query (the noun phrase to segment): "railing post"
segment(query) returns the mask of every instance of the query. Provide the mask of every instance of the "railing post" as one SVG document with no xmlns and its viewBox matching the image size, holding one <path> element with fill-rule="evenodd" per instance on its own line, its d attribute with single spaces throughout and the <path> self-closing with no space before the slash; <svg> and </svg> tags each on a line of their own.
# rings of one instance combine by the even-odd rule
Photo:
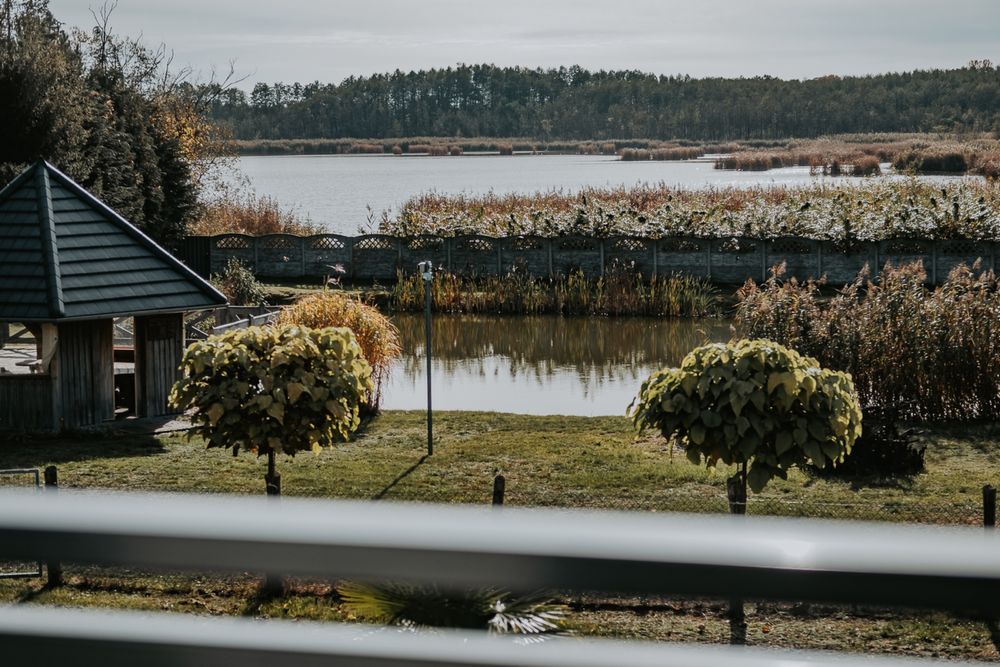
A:
<svg viewBox="0 0 1000 667">
<path fill-rule="evenodd" d="M 497 474 L 494 479 L 493 486 L 492 505 L 497 506 L 501 506 L 504 504 L 505 486 L 505 476 Z"/>
<path fill-rule="evenodd" d="M 983 520 L 984 528 L 990 529 L 996 527 L 996 512 L 997 492 L 996 488 L 988 484 L 982 488 L 983 502 Z"/>
<path fill-rule="evenodd" d="M 47 586 L 50 588 L 58 587 L 63 584 L 63 580 L 61 563 L 57 561 L 49 561 L 46 563 L 47 575 Z M 49 466 L 44 469 L 44 491 L 47 493 L 55 493 L 58 489 L 58 475 L 56 466 Z"/>
</svg>

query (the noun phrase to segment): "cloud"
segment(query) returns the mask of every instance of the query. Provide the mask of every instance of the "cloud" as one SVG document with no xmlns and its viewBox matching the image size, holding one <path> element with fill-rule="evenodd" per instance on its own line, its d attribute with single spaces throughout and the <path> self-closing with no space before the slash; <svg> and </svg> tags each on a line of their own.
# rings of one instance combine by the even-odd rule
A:
<svg viewBox="0 0 1000 667">
<path fill-rule="evenodd" d="M 202 70 L 236 59 L 240 70 L 253 73 L 246 86 L 260 80 L 338 81 L 350 75 L 449 66 L 462 62 L 548 67 L 578 64 L 594 69 L 635 69 L 666 74 L 686 73 L 695 76 L 731 76 L 768 74 L 790 78 L 806 78 L 831 73 L 847 74 L 962 65 L 973 57 L 1000 60 L 997 26 L 1000 22 L 1000 2 L 981 0 L 948 3 L 937 0 L 839 0 L 835 3 L 798 0 L 714 0 L 694 2 L 643 0 L 507 0 L 504 4 L 453 0 L 371 0 L 364 2 L 229 0 L 120 0 L 112 22 L 118 31 L 165 43 L 175 51 L 176 61 Z M 72 25 L 90 24 L 90 10 L 79 0 L 50 0 L 55 16 Z"/>
</svg>

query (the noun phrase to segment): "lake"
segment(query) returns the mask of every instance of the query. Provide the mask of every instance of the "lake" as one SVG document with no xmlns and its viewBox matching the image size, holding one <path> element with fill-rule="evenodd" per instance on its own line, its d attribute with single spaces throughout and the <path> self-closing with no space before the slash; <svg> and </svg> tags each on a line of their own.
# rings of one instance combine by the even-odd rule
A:
<svg viewBox="0 0 1000 667">
<path fill-rule="evenodd" d="M 527 317 L 434 315 L 432 330 L 432 374 L 433 408 L 444 410 L 478 410 L 528 414 L 599 415 L 623 415 L 642 383 L 654 370 L 676 365 L 690 349 L 704 343 L 729 340 L 729 321 L 723 320 L 535 316 Z M 384 409 L 426 409 L 426 365 L 423 315 L 404 314 L 391 317 L 400 332 L 404 356 L 394 366 L 383 392 Z"/>
<path fill-rule="evenodd" d="M 711 160 L 673 161 L 621 161 L 617 157 L 574 155 L 467 155 L 456 157 L 369 155 L 322 155 L 318 156 L 242 156 L 238 164 L 257 194 L 270 196 L 334 233 L 355 234 L 367 223 L 369 208 L 376 218 L 382 211 L 396 212 L 408 198 L 430 191 L 453 194 L 532 192 L 556 189 L 573 192 L 585 187 L 632 186 L 643 183 L 663 183 L 690 188 L 715 187 L 790 186 L 818 183 L 856 185 L 864 180 L 810 175 L 808 167 L 792 167 L 760 172 L 716 170 Z M 927 177 L 933 180 L 947 180 L 962 177 Z"/>
</svg>

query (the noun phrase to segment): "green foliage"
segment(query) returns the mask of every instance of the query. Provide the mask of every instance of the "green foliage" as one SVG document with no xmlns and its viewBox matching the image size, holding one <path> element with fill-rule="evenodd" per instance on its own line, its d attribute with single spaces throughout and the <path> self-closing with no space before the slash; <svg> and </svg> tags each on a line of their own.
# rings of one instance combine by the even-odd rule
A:
<svg viewBox="0 0 1000 667">
<path fill-rule="evenodd" d="M 250 95 L 237 91 L 221 99 L 214 109 L 215 118 L 230 125 L 239 139 L 277 139 L 355 137 L 525 137 L 593 140 L 632 137 L 718 141 L 722 139 L 773 139 L 853 132 L 930 132 L 958 130 L 994 131 L 1000 90 L 996 66 L 928 70 L 865 76 L 826 76 L 803 80 L 784 80 L 770 76 L 747 78 L 694 78 L 687 76 L 663 76 L 635 71 L 589 71 L 577 66 L 546 69 L 496 66 L 483 64 L 352 77 L 338 83 L 258 83 Z"/>
<path fill-rule="evenodd" d="M 234 454 L 243 449 L 262 454 L 314 450 L 347 438 L 359 425 L 359 407 L 372 391 L 371 370 L 350 330 L 333 328 L 318 329 L 290 326 L 281 328 L 257 327 L 236 330 L 195 343 L 188 348 L 181 363 L 182 378 L 173 387 L 170 397 L 171 404 L 182 410 L 193 410 L 191 436 L 202 436 L 210 447 L 233 448 Z"/>
<path fill-rule="evenodd" d="M 771 339 L 819 360 L 824 366 L 851 373 L 865 412 L 896 413 L 903 419 L 923 421 L 997 419 L 1000 413 L 1000 281 L 994 273 L 964 266 L 955 267 L 941 286 L 930 288 L 925 283 L 927 277 L 921 261 L 900 267 L 886 266 L 874 280 L 864 273 L 829 299 L 823 296 L 816 282 L 783 281 L 780 270 L 760 287 L 750 280 L 739 292 L 734 326 L 740 337 Z"/>
<path fill-rule="evenodd" d="M 374 585 L 349 582 L 338 586 L 338 592 L 349 609 L 359 616 L 374 621 L 412 627 L 441 627 L 484 630 L 497 634 L 537 634 L 559 632 L 564 621 L 566 612 L 563 606 L 551 603 L 548 597 L 541 594 L 515 597 L 506 592 L 494 589 L 481 589 L 461 591 L 443 591 L 433 586 L 414 586 L 399 584 L 386 584 Z"/>
<path fill-rule="evenodd" d="M 291 306 L 283 309 L 278 320 L 279 324 L 297 324 L 315 328 L 328 327 L 345 327 L 351 331 L 371 369 L 371 373 L 375 388 L 370 394 L 366 411 L 377 412 L 383 382 L 388 376 L 393 362 L 401 356 L 399 333 L 395 325 L 375 308 L 338 291 L 326 290 L 300 298 Z"/>
<path fill-rule="evenodd" d="M 267 293 L 263 284 L 258 281 L 255 275 L 244 263 L 237 259 L 231 258 L 227 262 L 221 274 L 212 277 L 212 282 L 227 298 L 231 304 L 248 306 L 267 305 Z"/>
<path fill-rule="evenodd" d="M 861 432 L 861 413 L 849 374 L 821 368 L 816 361 L 768 340 L 743 340 L 729 344 L 712 344 L 696 348 L 685 357 L 680 367 L 658 371 L 643 383 L 639 394 L 629 409 L 634 425 L 640 429 L 657 428 L 669 441 L 679 440 L 693 464 L 703 461 L 711 468 L 718 464 L 750 464 L 745 481 L 757 493 L 775 476 L 785 479 L 790 466 L 809 464 L 821 468 L 841 462 Z"/>
<path fill-rule="evenodd" d="M 94 29 L 67 34 L 44 0 L 8 0 L 0 10 L 0 127 L 4 127 L 4 139 L 0 144 L 0 186 L 38 158 L 50 161 L 156 240 L 169 243 L 179 238 L 196 213 L 205 165 L 211 164 L 219 146 L 202 139 L 211 129 L 200 116 L 195 91 L 168 72 L 169 61 L 164 50 L 149 50 L 139 41 L 122 38 L 110 33 L 108 7 L 97 14 Z"/>
</svg>

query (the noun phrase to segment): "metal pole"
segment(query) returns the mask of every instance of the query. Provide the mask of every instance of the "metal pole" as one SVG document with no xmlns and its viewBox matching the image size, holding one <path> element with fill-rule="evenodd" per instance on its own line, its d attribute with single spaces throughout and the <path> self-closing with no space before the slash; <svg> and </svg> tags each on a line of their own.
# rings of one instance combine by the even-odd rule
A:
<svg viewBox="0 0 1000 667">
<path fill-rule="evenodd" d="M 420 262 L 420 268 L 424 282 L 425 290 L 425 343 L 427 386 L 427 455 L 433 455 L 432 390 L 432 383 L 431 379 L 432 369 L 432 328 L 431 323 L 432 273 L 432 262 Z"/>
</svg>

